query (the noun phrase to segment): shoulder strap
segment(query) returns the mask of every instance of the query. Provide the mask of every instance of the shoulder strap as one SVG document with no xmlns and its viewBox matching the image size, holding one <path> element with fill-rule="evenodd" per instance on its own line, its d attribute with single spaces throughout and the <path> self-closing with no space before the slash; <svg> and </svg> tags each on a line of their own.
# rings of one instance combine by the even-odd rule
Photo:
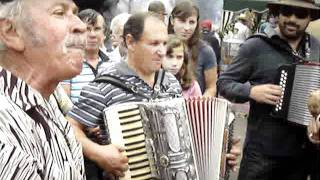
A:
<svg viewBox="0 0 320 180">
<path fill-rule="evenodd" d="M 155 83 L 153 87 L 153 92 L 154 90 L 153 97 L 154 98 L 156 98 L 161 92 L 161 88 L 164 80 L 165 74 L 165 70 L 161 69 L 157 72 L 156 71 L 155 79 Z"/>
<path fill-rule="evenodd" d="M 100 76 L 96 78 L 95 78 L 93 82 L 102 83 L 108 83 L 113 85 L 124 90 L 132 93 L 143 97 L 148 99 L 152 98 L 140 90 L 139 89 L 138 87 L 132 84 L 126 83 L 122 80 L 119 78 L 115 76 L 109 75 L 105 74 L 107 75 Z"/>
<path fill-rule="evenodd" d="M 295 61 L 300 61 L 304 59 L 304 58 L 300 56 L 297 54 L 293 53 L 293 51 L 287 47 L 280 43 L 269 37 L 266 34 L 260 33 L 253 35 L 248 38 L 249 39 L 254 38 L 258 38 L 262 40 L 268 44 L 272 47 L 277 51 L 281 50 L 282 51 L 286 52 L 287 53 L 294 58 Z"/>
</svg>

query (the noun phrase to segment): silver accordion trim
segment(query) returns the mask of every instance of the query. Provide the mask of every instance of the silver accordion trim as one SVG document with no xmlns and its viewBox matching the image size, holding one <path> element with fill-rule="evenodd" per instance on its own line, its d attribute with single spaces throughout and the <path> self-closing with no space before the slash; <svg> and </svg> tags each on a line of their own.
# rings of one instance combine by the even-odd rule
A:
<svg viewBox="0 0 320 180">
<path fill-rule="evenodd" d="M 273 115 L 301 125 L 308 125 L 312 117 L 307 107 L 309 94 L 320 87 L 320 64 L 305 63 L 303 64 L 299 64 L 283 65 L 278 69 L 279 73 L 277 81 L 282 88 L 282 94 L 281 98 L 279 102 L 275 107 L 273 111 Z"/>
<path fill-rule="evenodd" d="M 211 98 L 205 99 L 199 98 L 186 100 L 182 98 L 177 98 L 162 101 L 127 103 L 112 106 L 104 110 L 104 116 L 106 125 L 109 131 L 111 143 L 125 147 L 125 153 L 128 157 L 129 161 L 129 168 L 122 180 L 162 179 L 167 180 L 216 180 L 224 178 L 226 170 L 225 159 L 224 155 L 227 150 L 228 127 L 229 121 L 228 117 L 230 104 L 225 99 Z"/>
</svg>

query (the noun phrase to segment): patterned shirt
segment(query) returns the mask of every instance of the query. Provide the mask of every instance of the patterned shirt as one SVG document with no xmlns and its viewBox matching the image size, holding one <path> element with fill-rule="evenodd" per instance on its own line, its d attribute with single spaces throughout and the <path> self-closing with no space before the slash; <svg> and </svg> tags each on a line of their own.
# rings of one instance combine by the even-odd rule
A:
<svg viewBox="0 0 320 180">
<path fill-rule="evenodd" d="M 82 69 L 81 73 L 73 78 L 68 80 L 65 80 L 61 83 L 64 85 L 70 85 L 70 96 L 72 103 L 76 103 L 77 102 L 81 92 L 82 88 L 90 82 L 94 80 L 97 73 L 97 71 L 100 65 L 104 62 L 109 62 L 109 58 L 105 55 L 104 55 L 102 51 L 99 51 L 99 61 L 96 68 L 95 68 L 86 61 L 83 62 Z"/>
<path fill-rule="evenodd" d="M 104 124 L 103 119 L 103 110 L 107 107 L 116 104 L 127 102 L 133 102 L 146 101 L 146 98 L 132 93 L 111 84 L 103 83 L 97 83 L 93 82 L 84 87 L 79 98 L 79 102 L 74 105 L 72 110 L 70 111 L 68 115 L 86 126 L 90 127 L 94 127 L 99 126 Z M 138 76 L 128 65 L 126 61 L 121 61 L 111 65 L 100 74 L 103 75 L 107 74 L 118 77 L 120 79 L 124 82 L 135 86 L 142 92 L 149 96 L 151 96 L 154 91 L 152 87 L 151 87 L 141 79 Z M 182 90 L 180 85 L 176 78 L 171 74 L 166 72 L 161 87 L 161 91 L 170 95 L 168 96 L 177 96 L 181 95 Z"/>
<path fill-rule="evenodd" d="M 35 90 L 29 86 L 23 81 L 12 74 L 8 71 L 0 67 L 0 160 L 0 179 L 46 179 L 50 180 L 81 179 L 85 179 L 84 172 L 83 159 L 81 146 L 76 140 L 75 136 L 71 127 L 59 110 L 55 101 L 50 102 L 45 99 Z"/>
</svg>

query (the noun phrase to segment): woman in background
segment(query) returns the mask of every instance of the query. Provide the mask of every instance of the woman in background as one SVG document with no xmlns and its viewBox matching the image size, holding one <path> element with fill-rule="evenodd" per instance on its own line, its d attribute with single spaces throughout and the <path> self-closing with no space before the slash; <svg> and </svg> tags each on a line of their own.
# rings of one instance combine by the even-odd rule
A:
<svg viewBox="0 0 320 180">
<path fill-rule="evenodd" d="M 168 34 L 174 34 L 186 44 L 188 49 L 190 59 L 190 63 L 196 76 L 196 78 L 200 86 L 203 96 L 208 97 L 212 97 L 216 95 L 217 68 L 216 56 L 212 48 L 200 39 L 199 20 L 199 10 L 197 6 L 188 1 L 184 1 L 177 4 L 172 11 L 169 19 L 168 30 Z"/>
</svg>

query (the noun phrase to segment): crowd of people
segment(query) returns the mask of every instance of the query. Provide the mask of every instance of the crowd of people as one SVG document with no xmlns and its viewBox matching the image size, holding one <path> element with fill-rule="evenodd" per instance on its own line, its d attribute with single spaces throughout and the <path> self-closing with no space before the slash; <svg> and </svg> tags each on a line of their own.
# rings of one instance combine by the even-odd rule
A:
<svg viewBox="0 0 320 180">
<path fill-rule="evenodd" d="M 88 179 L 92 180 L 115 179 L 123 176 L 129 165 L 129 159 L 123 152 L 125 148 L 109 142 L 109 132 L 104 120 L 104 110 L 114 105 L 129 102 L 144 102 L 156 99 L 166 99 L 200 97 L 208 98 L 219 97 L 238 103 L 250 102 L 250 110 L 243 152 L 239 145 L 240 138 L 233 138 L 229 151 L 225 156 L 228 164 L 234 172 L 240 165 L 238 180 L 320 180 L 320 90 L 305 95 L 312 118 L 308 127 L 295 125 L 283 119 L 272 116 L 272 109 L 280 101 L 283 90 L 275 81 L 280 65 L 297 63 L 303 60 L 311 61 L 315 64 L 320 64 L 320 42 L 305 31 L 310 22 L 320 18 L 320 8 L 311 0 L 281 0 L 268 3 L 270 22 L 262 27 L 258 35 L 251 35 L 245 27 L 246 19 L 240 16 L 237 27 L 243 42 L 236 56 L 223 72 L 218 71 L 221 60 L 221 40 L 213 30 L 211 20 L 201 20 L 198 7 L 190 1 L 179 1 L 169 14 L 161 1 L 151 1 L 148 11 L 132 14 L 122 13 L 113 18 L 109 28 L 102 14 L 92 9 L 79 10 L 73 0 L 0 0 L 0 163 L 0 179 Z M 111 30 L 111 48 L 105 46 L 108 28 Z M 239 165 L 239 157 L 242 152 L 242 160 Z"/>
</svg>

